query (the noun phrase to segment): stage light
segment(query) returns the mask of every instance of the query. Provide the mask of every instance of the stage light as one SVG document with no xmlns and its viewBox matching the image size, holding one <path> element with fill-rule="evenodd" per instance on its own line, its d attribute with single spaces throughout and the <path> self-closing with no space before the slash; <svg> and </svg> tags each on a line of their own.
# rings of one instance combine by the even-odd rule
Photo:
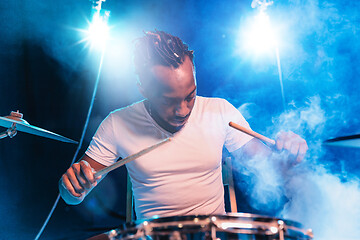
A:
<svg viewBox="0 0 360 240">
<path fill-rule="evenodd" d="M 82 40 L 78 42 L 86 42 L 86 46 L 90 46 L 90 50 L 94 48 L 103 50 L 106 45 L 108 39 L 110 35 L 110 28 L 108 25 L 108 20 L 110 16 L 110 11 L 101 8 L 102 2 L 105 2 L 105 0 L 92 0 L 92 6 L 91 21 L 88 21 L 88 27 L 86 30 L 82 29 L 78 29 L 78 31 L 82 32 L 83 36 Z"/>
<path fill-rule="evenodd" d="M 257 10 L 254 13 L 254 14 L 243 20 L 241 24 L 237 42 L 237 48 L 241 55 L 245 52 L 251 55 L 259 55 L 272 54 L 274 53 L 274 49 L 278 48 L 279 43 L 279 39 L 276 38 L 279 34 L 276 28 L 279 24 L 272 24 L 269 16 L 266 11 L 269 6 L 273 5 L 273 1 L 263 0 L 253 0 L 251 6 L 253 8 Z"/>
<path fill-rule="evenodd" d="M 248 50 L 253 50 L 257 53 L 273 51 L 277 44 L 277 41 L 273 29 L 272 29 L 269 17 L 265 12 L 261 11 L 258 15 L 254 17 L 253 23 L 251 24 L 249 29 L 245 36 L 245 43 Z"/>
<path fill-rule="evenodd" d="M 107 41 L 109 37 L 109 27 L 107 24 L 107 20 L 110 14 L 106 12 L 105 11 L 106 15 L 102 15 L 101 16 L 99 12 L 93 15 L 93 18 L 89 26 L 87 33 L 87 38 L 91 45 L 91 47 L 98 47 L 103 48 L 106 44 Z"/>
<path fill-rule="evenodd" d="M 278 46 L 278 41 L 276 32 L 272 26 L 270 20 L 269 16 L 267 15 L 265 11 L 260 11 L 257 15 L 252 18 L 247 19 L 241 28 L 241 31 L 239 35 L 238 46 L 241 52 L 245 51 L 251 54 L 259 55 L 260 54 L 273 53 L 275 48 Z"/>
<path fill-rule="evenodd" d="M 273 1 L 263 0 L 253 0 L 250 7 L 258 9 L 258 14 L 254 16 L 249 18 L 241 24 L 241 29 L 237 43 L 237 51 L 239 55 L 243 56 L 244 54 L 246 55 L 255 57 L 257 59 L 259 55 L 267 55 L 271 57 L 275 56 L 276 60 L 283 104 L 284 110 L 286 110 L 286 103 L 284 91 L 282 78 L 282 74 L 279 50 L 280 40 L 276 37 L 280 35 L 280 34 L 275 26 L 279 27 L 279 24 L 272 25 L 269 15 L 266 12 L 267 8 L 273 4 Z"/>
</svg>

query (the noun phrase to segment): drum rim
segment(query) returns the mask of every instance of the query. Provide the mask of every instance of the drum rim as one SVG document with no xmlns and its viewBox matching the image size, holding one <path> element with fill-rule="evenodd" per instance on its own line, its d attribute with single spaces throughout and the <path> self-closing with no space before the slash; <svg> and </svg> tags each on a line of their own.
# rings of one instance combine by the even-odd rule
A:
<svg viewBox="0 0 360 240">
<path fill-rule="evenodd" d="M 197 217 L 199 220 L 203 220 L 214 217 L 224 220 L 227 219 L 234 219 L 234 220 L 238 219 L 261 222 L 274 222 L 283 221 L 285 225 L 294 227 L 299 228 L 303 228 L 303 225 L 297 221 L 285 219 L 277 217 L 274 217 L 266 215 L 255 214 L 249 213 L 240 212 L 238 213 L 214 214 L 212 215 L 192 215 L 174 216 L 170 216 L 162 217 L 154 216 L 150 218 L 138 220 L 134 221 L 135 225 L 139 225 L 145 222 L 153 223 L 174 222 L 191 220 Z"/>
<path fill-rule="evenodd" d="M 301 239 L 311 239 L 314 237 L 304 229 L 300 223 L 293 221 L 279 218 L 256 214 L 246 213 L 228 213 L 223 215 L 193 215 L 177 216 L 159 217 L 155 216 L 151 218 L 139 220 L 134 222 L 123 224 L 122 228 L 117 229 L 118 234 L 123 235 L 131 234 L 128 236 L 139 234 L 138 230 L 141 229 L 146 234 L 149 230 L 156 229 L 156 234 L 162 233 L 166 234 L 166 231 L 171 231 L 172 228 L 176 228 L 176 224 L 182 224 L 181 228 L 188 231 L 188 230 L 196 225 L 204 231 L 210 230 L 211 226 L 215 226 L 219 229 L 223 229 L 223 232 L 247 234 L 262 234 L 271 235 L 276 234 L 276 232 L 266 231 L 277 225 L 279 230 L 281 223 L 286 231 L 290 231 L 290 235 L 291 237 L 303 235 Z M 236 227 L 236 221 L 245 224 L 250 223 L 255 226 L 261 227 L 263 228 L 253 228 L 245 229 Z M 230 227 L 227 229 L 218 227 L 223 223 L 230 223 Z M 231 226 L 234 221 L 235 225 Z"/>
</svg>

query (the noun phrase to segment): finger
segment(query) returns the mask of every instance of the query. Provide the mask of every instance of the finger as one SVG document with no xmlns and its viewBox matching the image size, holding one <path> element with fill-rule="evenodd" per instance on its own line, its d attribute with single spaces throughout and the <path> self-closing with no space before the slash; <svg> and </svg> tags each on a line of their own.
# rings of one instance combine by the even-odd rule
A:
<svg viewBox="0 0 360 240">
<path fill-rule="evenodd" d="M 291 150 L 292 143 L 289 139 L 285 139 L 284 142 L 283 150 L 284 149 L 285 149 L 289 151 Z"/>
<path fill-rule="evenodd" d="M 81 171 L 84 176 L 88 182 L 92 185 L 93 185 L 97 182 L 96 181 L 94 177 L 94 171 L 88 162 L 87 162 L 83 160 L 81 162 L 80 160 Z"/>
<path fill-rule="evenodd" d="M 72 185 L 77 193 L 81 193 L 85 190 L 81 183 L 80 184 L 79 179 L 81 179 L 81 176 L 77 176 L 79 175 L 79 166 L 76 166 L 74 163 L 73 166 L 69 168 L 67 172 L 65 173 L 69 179 Z"/>
<path fill-rule="evenodd" d="M 297 156 L 299 151 L 300 145 L 298 142 L 296 142 L 292 144 L 291 143 L 290 152 L 293 156 Z"/>
<path fill-rule="evenodd" d="M 77 179 L 83 189 L 84 188 L 86 190 L 90 188 L 91 188 L 91 181 L 90 183 L 84 174 L 82 170 L 83 166 L 82 167 L 81 163 L 77 163 L 76 165 L 74 164 L 73 166 Z"/>
<path fill-rule="evenodd" d="M 281 139 L 277 139 L 276 144 L 277 149 L 280 151 L 282 150 L 284 145 L 284 141 Z"/>
<path fill-rule="evenodd" d="M 299 148 L 299 152 L 296 160 L 297 162 L 301 162 L 304 158 L 308 149 L 308 147 L 306 141 L 304 141 L 300 144 Z"/>
<path fill-rule="evenodd" d="M 64 188 L 72 195 L 77 198 L 81 197 L 81 194 L 76 192 L 67 175 L 65 173 L 62 177 L 61 183 Z"/>
</svg>

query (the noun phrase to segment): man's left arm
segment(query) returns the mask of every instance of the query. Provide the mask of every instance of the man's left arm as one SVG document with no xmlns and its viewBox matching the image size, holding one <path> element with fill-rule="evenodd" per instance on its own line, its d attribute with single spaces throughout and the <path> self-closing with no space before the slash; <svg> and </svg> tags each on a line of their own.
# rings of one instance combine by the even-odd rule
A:
<svg viewBox="0 0 360 240">
<path fill-rule="evenodd" d="M 231 154 L 238 159 L 250 159 L 255 157 L 270 158 L 274 152 L 281 153 L 285 153 L 281 156 L 285 157 L 288 162 L 293 164 L 300 163 L 304 158 L 308 148 L 306 141 L 298 135 L 290 131 L 286 132 L 281 131 L 277 134 L 276 141 L 276 145 L 270 148 L 258 139 L 254 138 L 247 143 L 242 147 Z"/>
</svg>

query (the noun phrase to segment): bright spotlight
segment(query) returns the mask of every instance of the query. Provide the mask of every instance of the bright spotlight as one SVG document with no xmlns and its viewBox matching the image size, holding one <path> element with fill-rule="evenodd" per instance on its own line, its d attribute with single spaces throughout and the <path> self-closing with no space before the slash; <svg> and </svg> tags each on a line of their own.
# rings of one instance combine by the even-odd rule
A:
<svg viewBox="0 0 360 240">
<path fill-rule="evenodd" d="M 276 38 L 279 34 L 273 27 L 270 21 L 269 17 L 266 13 L 267 8 L 273 4 L 273 1 L 269 0 L 253 0 L 251 6 L 259 9 L 259 14 L 249 19 L 241 25 L 242 30 L 240 33 L 238 43 L 238 50 L 242 54 L 247 52 L 249 54 L 256 57 L 261 54 L 272 55 L 276 55 L 276 60 L 281 91 L 284 110 L 286 110 L 286 104 L 284 90 L 283 86 L 281 64 L 280 60 L 279 47 L 279 39 Z"/>
<path fill-rule="evenodd" d="M 105 11 L 104 13 L 106 14 L 102 15 L 101 16 L 100 12 L 96 12 L 93 16 L 92 20 L 89 26 L 87 33 L 87 39 L 90 43 L 92 47 L 98 47 L 103 48 L 105 45 L 109 37 L 109 26 L 107 25 L 107 21 L 109 16 L 109 12 Z"/>
<path fill-rule="evenodd" d="M 258 15 L 255 16 L 252 20 L 248 20 L 248 22 L 242 32 L 240 37 L 242 48 L 246 49 L 246 51 L 250 51 L 256 54 L 265 53 L 273 53 L 275 48 L 277 47 L 277 42 L 276 35 L 271 25 L 269 17 L 264 11 L 260 11 Z"/>
<path fill-rule="evenodd" d="M 92 50 L 92 48 L 101 49 L 103 50 L 106 45 L 106 43 L 109 38 L 110 32 L 110 28 L 107 24 L 110 16 L 110 11 L 101 8 L 101 4 L 107 0 L 90 0 L 92 3 L 92 14 L 91 21 L 88 21 L 89 28 L 85 30 L 83 29 L 76 29 L 83 34 L 83 39 L 78 43 L 86 42 L 88 47 L 89 45 Z"/>
</svg>

